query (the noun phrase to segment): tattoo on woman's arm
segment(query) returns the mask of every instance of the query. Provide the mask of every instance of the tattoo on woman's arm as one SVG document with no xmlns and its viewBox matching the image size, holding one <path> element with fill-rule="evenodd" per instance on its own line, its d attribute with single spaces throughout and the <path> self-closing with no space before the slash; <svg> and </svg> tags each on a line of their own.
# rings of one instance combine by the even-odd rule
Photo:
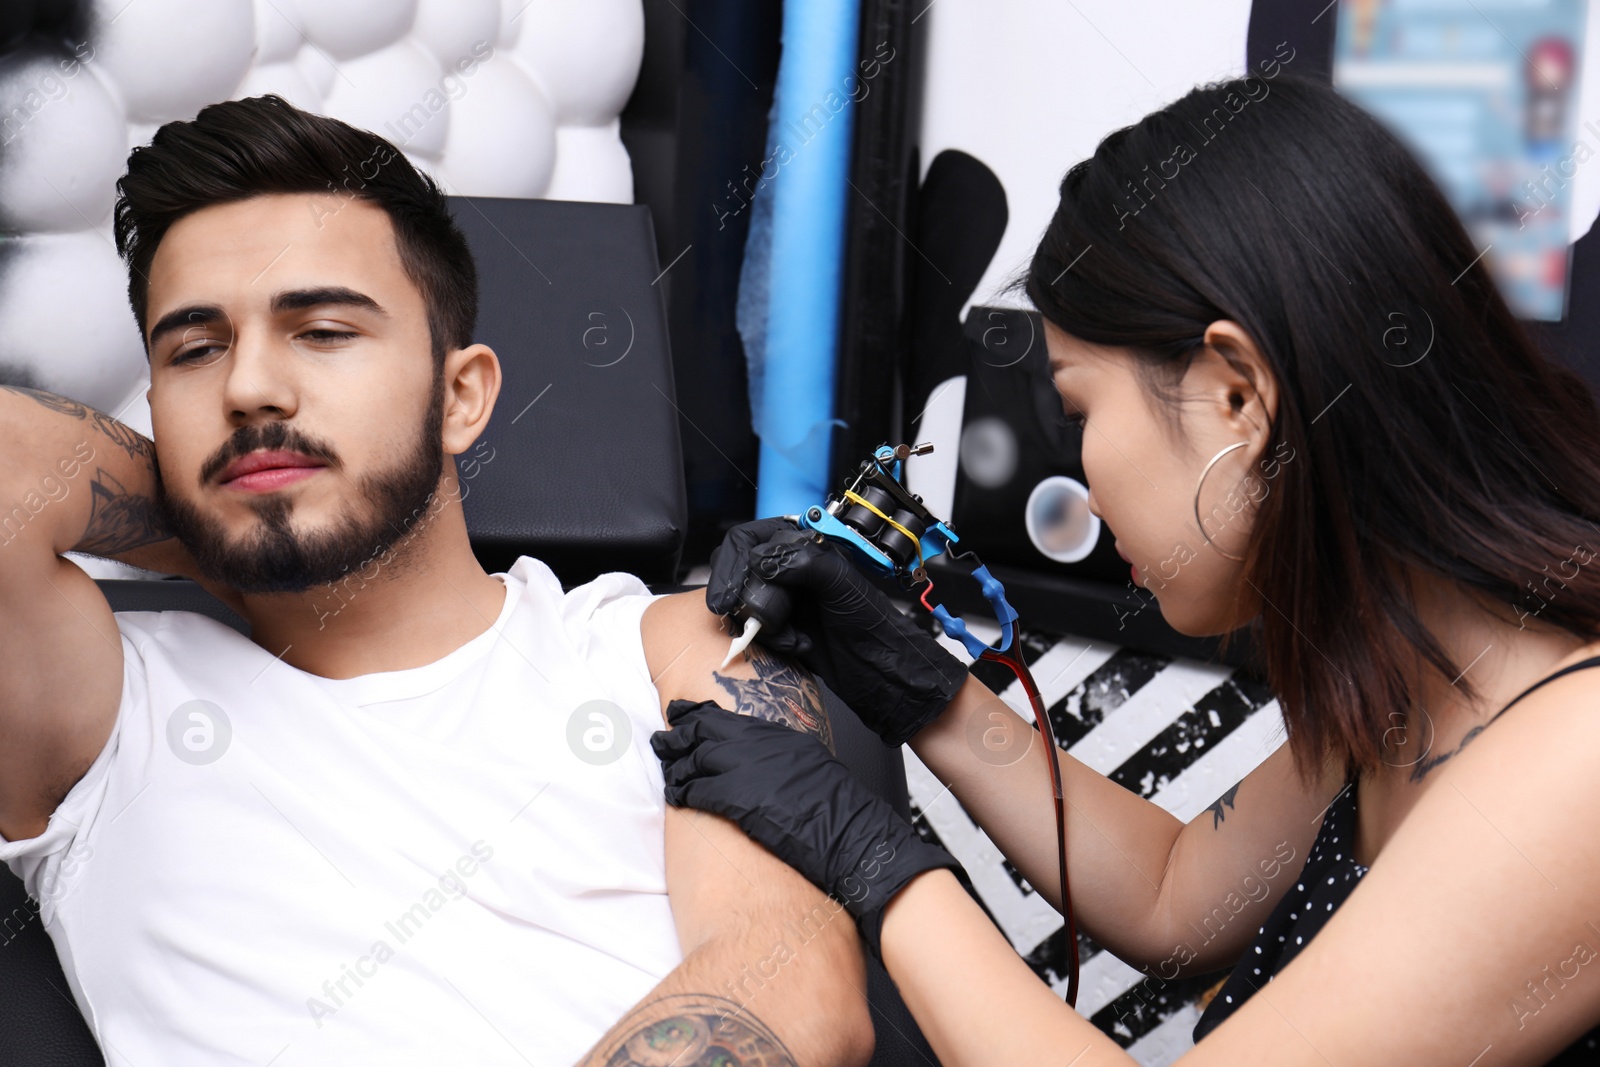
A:
<svg viewBox="0 0 1600 1067">
<path fill-rule="evenodd" d="M 86 528 L 74 550 L 103 557 L 110 557 L 146 545 L 163 541 L 173 536 L 153 500 L 146 496 L 129 493 L 115 477 L 100 467 L 89 489 L 91 494 L 91 514 Z"/>
<path fill-rule="evenodd" d="M 132 458 L 154 461 L 153 443 L 135 430 L 106 414 L 70 398 L 42 390 L 22 386 L 0 385 L 0 389 L 28 397 L 49 410 L 87 422 Z"/>
<path fill-rule="evenodd" d="M 734 711 L 740 714 L 782 723 L 794 729 L 814 735 L 832 752 L 834 746 L 830 723 L 819 684 L 811 674 L 784 661 L 758 645 L 750 645 L 748 658 L 758 677 L 752 679 L 737 678 L 714 671 L 714 677 L 736 700 Z"/>
<path fill-rule="evenodd" d="M 1205 810 L 1212 812 L 1214 819 L 1212 828 L 1216 829 L 1225 818 L 1224 805 L 1229 808 L 1235 808 L 1235 797 L 1243 780 L 1226 790 L 1226 792 Z"/>
<path fill-rule="evenodd" d="M 621 1024 L 616 1037 L 600 1050 L 597 1059 L 608 1067 L 727 1067 L 730 1063 L 750 1067 L 794 1067 L 794 1057 L 769 1027 L 732 1000 L 707 994 L 670 995 L 643 1005 Z"/>
</svg>

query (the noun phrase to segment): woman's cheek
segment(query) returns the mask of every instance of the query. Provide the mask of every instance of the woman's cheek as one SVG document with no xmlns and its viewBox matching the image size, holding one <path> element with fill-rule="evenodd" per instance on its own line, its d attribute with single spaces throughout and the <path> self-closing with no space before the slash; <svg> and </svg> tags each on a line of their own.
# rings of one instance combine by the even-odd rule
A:
<svg viewBox="0 0 1600 1067">
<path fill-rule="evenodd" d="M 1085 428 L 1080 454 L 1086 488 L 1090 490 L 1096 513 L 1109 524 L 1107 508 L 1108 494 L 1114 495 L 1113 480 L 1102 471 L 1100 435 L 1097 431 Z"/>
</svg>

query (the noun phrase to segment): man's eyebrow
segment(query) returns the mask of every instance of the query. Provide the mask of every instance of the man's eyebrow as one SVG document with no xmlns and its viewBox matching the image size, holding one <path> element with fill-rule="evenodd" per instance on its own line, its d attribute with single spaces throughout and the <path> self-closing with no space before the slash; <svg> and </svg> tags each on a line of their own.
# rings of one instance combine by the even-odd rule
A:
<svg viewBox="0 0 1600 1067">
<path fill-rule="evenodd" d="M 386 317 L 389 313 L 371 297 L 347 287 L 332 286 L 293 290 L 286 290 L 274 293 L 269 307 L 274 314 L 318 306 L 335 305 L 365 309 Z"/>
<path fill-rule="evenodd" d="M 199 325 L 211 325 L 224 320 L 225 316 L 221 308 L 214 305 L 190 305 L 170 312 L 160 318 L 151 329 L 148 345 L 152 350 L 165 334 L 187 327 Z"/>
</svg>

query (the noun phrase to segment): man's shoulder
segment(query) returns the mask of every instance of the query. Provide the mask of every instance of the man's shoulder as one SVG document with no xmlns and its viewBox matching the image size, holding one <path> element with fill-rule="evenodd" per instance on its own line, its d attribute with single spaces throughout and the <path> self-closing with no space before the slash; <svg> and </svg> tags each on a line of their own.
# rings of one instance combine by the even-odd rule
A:
<svg viewBox="0 0 1600 1067">
<path fill-rule="evenodd" d="M 652 677 L 660 689 L 669 673 L 687 676 L 689 671 L 703 677 L 722 660 L 732 639 L 719 617 L 707 609 L 703 589 L 698 588 L 657 596 L 646 608 L 640 621 L 641 639 Z"/>
<path fill-rule="evenodd" d="M 168 645 L 179 642 L 192 651 L 196 645 L 207 648 L 226 646 L 241 642 L 250 646 L 250 639 L 225 623 L 202 613 L 185 610 L 125 610 L 113 612 L 113 617 L 121 633 L 139 650 L 151 641 Z"/>
<path fill-rule="evenodd" d="M 637 628 L 639 615 L 659 597 L 638 576 L 620 571 L 603 573 L 581 584 L 565 589 L 557 575 L 540 559 L 524 555 L 518 559 L 505 574 L 522 582 L 529 596 L 557 606 L 561 620 L 569 630 L 599 627 Z"/>
<path fill-rule="evenodd" d="M 245 635 L 227 624 L 202 613 L 185 610 L 114 611 L 113 617 L 121 636 L 123 652 L 123 683 L 119 715 L 150 700 L 150 695 L 168 684 L 191 686 L 203 678 L 235 678 L 243 669 L 254 675 L 259 668 L 250 666 L 256 657 L 269 655 Z"/>
</svg>

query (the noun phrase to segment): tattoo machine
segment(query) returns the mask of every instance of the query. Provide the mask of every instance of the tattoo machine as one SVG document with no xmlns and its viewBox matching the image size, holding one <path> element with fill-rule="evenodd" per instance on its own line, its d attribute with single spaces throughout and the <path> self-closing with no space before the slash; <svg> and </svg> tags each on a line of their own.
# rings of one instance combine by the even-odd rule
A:
<svg viewBox="0 0 1600 1067">
<path fill-rule="evenodd" d="M 1019 650 L 1018 613 L 1007 601 L 1003 587 L 971 549 L 956 553 L 957 534 L 908 490 L 902 479 L 906 459 L 933 451 L 932 444 L 880 446 L 848 482 L 842 494 L 789 518 L 796 523 L 795 533 L 782 535 L 784 539 L 827 539 L 843 546 L 862 569 L 893 579 L 906 591 L 925 585 L 918 601 L 941 625 L 945 633 L 960 641 L 974 659 L 1002 663 L 1012 671 L 1028 696 L 1042 741 L 1046 746 L 1055 810 L 1058 847 L 1058 871 L 1070 964 L 1066 1001 L 1075 1006 L 1079 980 L 1078 940 L 1067 875 L 1065 809 L 1058 751 L 1050 721 L 1036 684 Z M 941 554 L 972 562 L 972 571 L 1000 626 L 999 640 L 991 647 L 971 633 L 966 624 L 943 605 L 928 602 L 934 585 L 925 568 L 926 561 Z M 741 591 L 743 631 L 734 639 L 724 666 L 748 647 L 762 627 L 780 627 L 791 609 L 789 595 L 784 589 L 752 577 Z"/>
</svg>

